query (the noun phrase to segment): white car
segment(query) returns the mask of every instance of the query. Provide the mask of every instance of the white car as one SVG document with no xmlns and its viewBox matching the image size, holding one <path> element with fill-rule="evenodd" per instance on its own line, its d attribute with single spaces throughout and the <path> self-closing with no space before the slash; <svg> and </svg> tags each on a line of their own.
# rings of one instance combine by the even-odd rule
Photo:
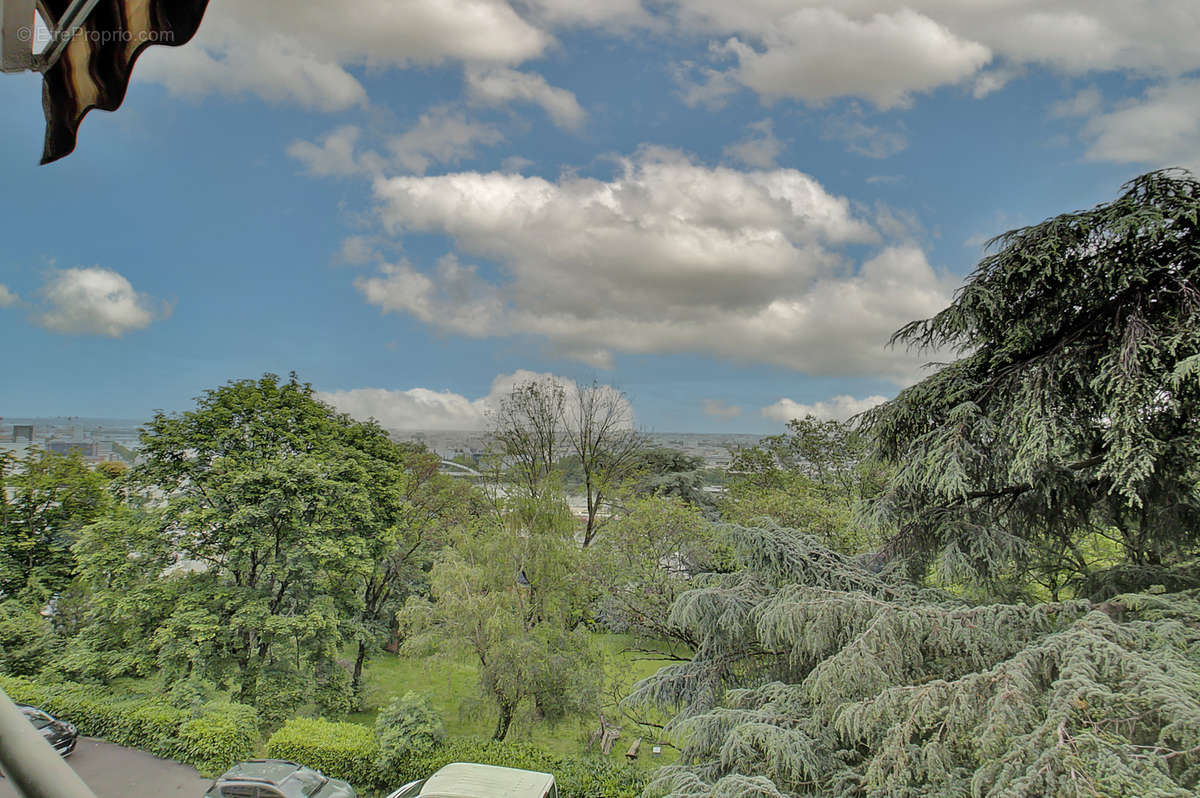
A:
<svg viewBox="0 0 1200 798">
<path fill-rule="evenodd" d="M 547 773 L 471 763 L 453 763 L 445 766 L 426 779 L 411 782 L 390 793 L 386 798 L 501 798 L 558 798 L 556 783 L 553 775 Z"/>
</svg>

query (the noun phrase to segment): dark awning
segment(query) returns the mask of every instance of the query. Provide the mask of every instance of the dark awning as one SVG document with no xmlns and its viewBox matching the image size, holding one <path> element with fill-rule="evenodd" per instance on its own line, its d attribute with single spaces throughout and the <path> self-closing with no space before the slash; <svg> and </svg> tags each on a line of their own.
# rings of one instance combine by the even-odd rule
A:
<svg viewBox="0 0 1200 798">
<path fill-rule="evenodd" d="M 75 147 L 78 128 L 85 114 L 93 108 L 115 111 L 124 99 L 134 63 L 145 47 L 155 44 L 178 46 L 190 40 L 197 30 L 209 0 L 100 0 L 61 52 L 61 56 L 44 72 L 43 105 L 47 124 L 42 164 L 54 161 L 72 152 Z M 71 5 L 71 0 L 40 0 L 39 5 L 52 31 L 58 29 L 63 16 Z M 56 45 L 52 40 L 47 51 Z"/>
</svg>

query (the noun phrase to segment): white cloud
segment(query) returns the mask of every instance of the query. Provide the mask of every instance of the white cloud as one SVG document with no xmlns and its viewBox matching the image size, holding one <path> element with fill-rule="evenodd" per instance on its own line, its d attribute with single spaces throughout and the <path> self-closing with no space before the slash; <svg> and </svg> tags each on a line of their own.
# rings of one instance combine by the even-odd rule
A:
<svg viewBox="0 0 1200 798">
<path fill-rule="evenodd" d="M 1200 171 L 1200 79 L 1175 81 L 1149 89 L 1142 98 L 1110 112 L 1093 117 L 1084 127 L 1084 136 L 1091 141 L 1087 154 L 1090 159 L 1127 163 L 1136 163 L 1154 167 L 1181 166 Z"/>
<path fill-rule="evenodd" d="M 844 421 L 889 399 L 883 395 L 874 395 L 859 399 L 849 395 L 837 395 L 830 399 L 809 404 L 798 403 L 788 398 L 782 398 L 770 406 L 763 408 L 761 412 L 764 417 L 781 422 L 785 422 L 810 415 L 822 420 L 833 420 Z"/>
<path fill-rule="evenodd" d="M 494 126 L 471 119 L 462 111 L 448 105 L 438 105 L 423 113 L 412 127 L 381 142 L 385 155 L 374 149 L 360 147 L 361 131 L 354 125 L 340 127 L 323 136 L 318 143 L 296 140 L 289 145 L 287 153 L 301 162 L 313 176 L 338 176 L 377 175 L 388 169 L 396 169 L 408 173 L 422 174 L 434 164 L 454 164 L 475 156 L 479 147 L 495 145 L 503 140 L 501 132 Z"/>
<path fill-rule="evenodd" d="M 478 147 L 494 145 L 503 140 L 502 134 L 494 126 L 467 118 L 464 113 L 449 106 L 444 105 L 435 107 L 421 116 L 415 126 L 402 134 L 391 138 L 387 146 L 394 161 L 407 170 L 421 175 L 432 164 L 454 164 L 464 159 L 474 157 Z"/>
<path fill-rule="evenodd" d="M 861 97 L 881 107 L 905 106 L 913 94 L 951 85 L 969 85 L 977 98 L 998 90 L 1029 66 L 1045 66 L 1071 76 L 1122 70 L 1153 77 L 1179 77 L 1200 68 L 1200 19 L 1193 0 L 1156 0 L 1139 3 L 1116 0 L 848 0 L 800 5 L 790 0 L 676 0 L 672 5 L 677 27 L 725 40 L 722 54 L 737 61 L 731 68 L 711 69 L 703 81 L 692 85 L 728 88 L 728 80 L 749 87 L 767 99 L 788 97 L 816 103 L 835 97 Z"/>
<path fill-rule="evenodd" d="M 166 316 L 166 308 L 156 309 L 154 300 L 147 295 L 136 292 L 125 277 L 112 270 L 97 267 L 65 269 L 55 272 L 43 287 L 41 293 L 48 307 L 34 318 L 42 326 L 55 332 L 99 335 L 119 337 L 130 331 L 144 328 L 157 319 Z"/>
<path fill-rule="evenodd" d="M 726 420 L 739 417 L 744 409 L 740 406 L 731 404 L 723 400 L 707 398 L 702 400 L 701 406 L 702 412 L 706 415 L 716 418 Z"/>
<path fill-rule="evenodd" d="M 441 63 L 448 60 L 513 64 L 541 55 L 552 40 L 551 35 L 528 22 L 505 0 L 342 0 L 335 4 L 286 0 L 213 0 L 194 41 L 178 52 L 163 53 L 152 47 L 139 63 L 138 76 L 166 84 L 169 89 L 180 94 L 256 94 L 270 101 L 286 101 L 325 111 L 340 110 L 366 102 L 365 90 L 346 68 L 357 66 L 376 68 Z"/>
<path fill-rule="evenodd" d="M 365 169 L 355 148 L 360 137 L 360 131 L 356 126 L 348 125 L 338 128 L 325 135 L 317 145 L 303 140 L 294 140 L 287 149 L 289 155 L 302 162 L 310 173 L 316 176 L 345 176 L 359 174 Z"/>
<path fill-rule="evenodd" d="M 367 388 L 318 392 L 318 398 L 357 419 L 375 418 L 384 428 L 400 430 L 482 430 L 488 428 L 489 416 L 510 393 L 516 385 L 533 381 L 550 380 L 562 386 L 570 399 L 579 388 L 573 380 L 555 375 L 518 369 L 511 374 L 503 374 L 495 376 L 487 395 L 473 399 L 448 390 L 436 391 L 425 388 L 398 390 Z M 616 390 L 606 384 L 602 390 Z M 630 407 L 627 413 L 632 420 L 633 414 Z"/>
<path fill-rule="evenodd" d="M 908 8 L 856 17 L 832 7 L 806 7 L 775 16 L 774 24 L 757 31 L 762 44 L 757 47 L 734 35 L 723 48 L 738 61 L 732 76 L 767 99 L 790 98 L 816 103 L 843 96 L 863 97 L 881 108 L 904 107 L 910 103 L 912 94 L 967 80 L 992 59 L 990 50 L 980 43 L 960 37 L 938 21 Z"/>
<path fill-rule="evenodd" d="M 366 300 L 386 311 L 406 313 L 441 328 L 474 336 L 534 335 L 544 339 L 559 353 L 604 368 L 615 353 L 700 352 L 739 361 L 768 362 L 818 374 L 881 374 L 904 382 L 914 374 L 916 358 L 883 348 L 889 334 L 908 320 L 932 315 L 947 304 L 953 285 L 932 269 L 916 246 L 887 247 L 857 267 L 836 249 L 847 244 L 879 243 L 878 232 L 851 211 L 849 200 L 829 194 L 813 178 L 791 169 L 747 171 L 700 166 L 675 151 L 648 149 L 623 162 L 620 174 L 607 181 L 566 175 L 555 182 L 513 174 L 468 172 L 427 177 L 395 177 L 374 182 L 382 220 L 389 233 L 437 233 L 451 237 L 459 255 L 488 259 L 502 268 L 488 275 L 452 259 L 428 274 L 409 263 L 392 264 L 357 283 Z"/>
<path fill-rule="evenodd" d="M 540 75 L 502 67 L 473 67 L 466 70 L 467 88 L 472 101 L 483 105 L 502 106 L 512 102 L 527 102 L 541 106 L 551 118 L 555 125 L 563 129 L 576 130 L 582 127 L 586 119 L 586 114 L 573 93 L 568 90 L 552 86 Z"/>
<path fill-rule="evenodd" d="M 0 284 L 0 308 L 11 307 L 19 302 L 19 296 L 3 284 Z"/>
<path fill-rule="evenodd" d="M 771 119 L 764 119 L 747 126 L 747 133 L 740 141 L 726 147 L 724 151 L 727 156 L 745 165 L 765 169 L 775 166 L 777 160 L 783 149 L 783 144 L 774 134 Z"/>
</svg>

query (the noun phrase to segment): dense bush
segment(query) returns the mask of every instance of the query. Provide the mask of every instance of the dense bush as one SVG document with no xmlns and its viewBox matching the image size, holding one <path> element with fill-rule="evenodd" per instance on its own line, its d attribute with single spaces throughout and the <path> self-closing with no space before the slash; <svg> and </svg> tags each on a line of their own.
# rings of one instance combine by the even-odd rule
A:
<svg viewBox="0 0 1200 798">
<path fill-rule="evenodd" d="M 54 635 L 50 624 L 36 609 L 23 606 L 15 601 L 0 602 L 0 672 L 13 675 L 34 675 L 48 663 L 55 644 Z"/>
<path fill-rule="evenodd" d="M 377 715 L 375 729 L 379 742 L 378 770 L 382 773 L 389 773 L 399 767 L 404 758 L 428 753 L 445 740 L 446 734 L 443 720 L 434 709 L 428 697 L 410 691 L 394 699 Z"/>
<path fill-rule="evenodd" d="M 164 699 L 148 697 L 123 697 L 95 687 L 72 683 L 36 683 L 27 679 L 0 676 L 0 685 L 14 701 L 35 705 L 75 725 L 82 735 L 98 737 L 117 744 L 133 747 L 192 765 L 205 774 L 215 774 L 254 754 L 258 741 L 254 709 L 245 706 L 227 703 L 213 703 L 190 711 L 170 706 Z"/>
<path fill-rule="evenodd" d="M 376 763 L 379 746 L 373 731 L 364 725 L 309 718 L 293 718 L 272 735 L 267 744 L 267 756 L 296 761 L 330 776 L 348 781 L 359 787 L 373 786 L 379 781 Z"/>
</svg>

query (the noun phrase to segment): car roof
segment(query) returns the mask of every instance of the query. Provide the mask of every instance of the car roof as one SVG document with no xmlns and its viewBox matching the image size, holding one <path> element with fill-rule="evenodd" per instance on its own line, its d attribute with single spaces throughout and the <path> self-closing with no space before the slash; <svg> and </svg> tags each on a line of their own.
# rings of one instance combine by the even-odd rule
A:
<svg viewBox="0 0 1200 798">
<path fill-rule="evenodd" d="M 266 780 L 278 784 L 302 767 L 296 763 L 285 760 L 250 760 L 233 766 L 222 775 L 221 780 L 254 779 Z"/>
<path fill-rule="evenodd" d="M 555 782 L 552 774 L 504 767 L 467 763 L 453 763 L 445 766 L 429 777 L 420 792 L 420 798 L 498 798 L 502 796 L 528 796 L 532 798 L 541 798 Z"/>
</svg>

